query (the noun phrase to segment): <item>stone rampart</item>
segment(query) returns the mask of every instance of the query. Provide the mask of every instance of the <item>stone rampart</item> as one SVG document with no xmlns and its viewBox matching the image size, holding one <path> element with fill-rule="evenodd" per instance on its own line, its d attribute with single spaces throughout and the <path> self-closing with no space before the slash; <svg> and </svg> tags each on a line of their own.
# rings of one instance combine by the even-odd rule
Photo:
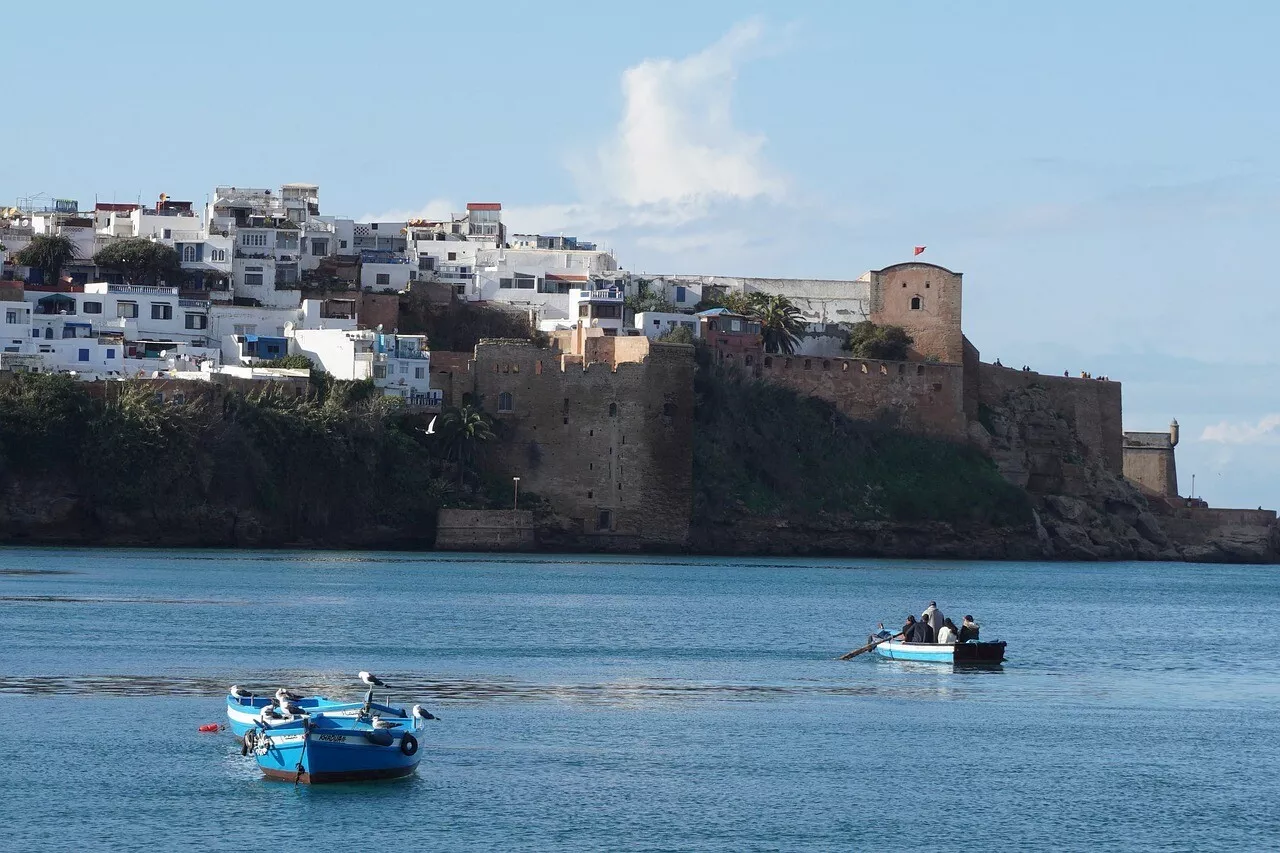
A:
<svg viewBox="0 0 1280 853">
<path fill-rule="evenodd" d="M 1123 471 L 1122 390 L 1119 382 L 1048 375 L 979 363 L 976 373 L 978 378 L 977 398 L 980 406 L 1002 407 L 1011 395 L 1032 387 L 1042 389 L 1048 396 L 1051 407 L 1071 425 L 1087 452 L 1099 459 L 1108 471 L 1119 476 Z"/>
<path fill-rule="evenodd" d="M 602 548 L 680 547 L 688 540 L 692 504 L 693 352 L 689 345 L 655 343 L 638 336 L 627 340 L 628 355 L 635 346 L 648 348 L 642 361 L 585 364 L 580 357 L 568 356 L 521 341 L 482 341 L 476 348 L 472 371 L 474 389 L 499 425 L 500 440 L 492 444 L 488 465 L 507 476 L 521 476 L 521 486 L 549 500 L 556 513 L 566 519 L 571 533 Z"/>
<path fill-rule="evenodd" d="M 440 509 L 437 516 L 437 533 L 435 546 L 437 550 L 474 551 L 510 551 L 533 550 L 537 545 L 533 512 L 525 510 L 480 510 Z"/>
<path fill-rule="evenodd" d="M 895 418 L 899 426 L 910 431 L 960 440 L 967 434 L 963 406 L 963 381 L 961 364 L 881 361 L 865 359 L 770 355 L 762 358 L 756 373 L 758 377 L 828 401 L 849 417 L 862 420 L 874 420 L 889 416 Z"/>
</svg>

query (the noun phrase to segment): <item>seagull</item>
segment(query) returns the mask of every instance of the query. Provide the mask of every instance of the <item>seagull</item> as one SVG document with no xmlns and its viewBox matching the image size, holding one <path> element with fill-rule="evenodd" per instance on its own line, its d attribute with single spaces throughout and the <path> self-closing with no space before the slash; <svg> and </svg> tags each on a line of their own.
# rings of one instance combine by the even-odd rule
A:
<svg viewBox="0 0 1280 853">
<path fill-rule="evenodd" d="M 282 704 L 290 701 L 295 702 L 300 701 L 303 697 L 285 688 L 281 687 L 276 691 L 275 696 Z"/>
<path fill-rule="evenodd" d="M 415 704 L 412 709 L 412 715 L 424 720 L 434 720 L 439 719 L 421 706 L 422 705 Z"/>
<path fill-rule="evenodd" d="M 388 729 L 400 726 L 402 724 L 385 720 L 376 715 L 371 718 L 371 724 L 374 729 Z"/>
<path fill-rule="evenodd" d="M 419 428 L 419 431 L 427 435 L 433 435 L 435 431 L 434 429 L 436 421 L 436 416 L 433 417 L 428 426 L 425 430 Z"/>
<path fill-rule="evenodd" d="M 232 685 L 229 692 L 235 698 L 240 699 L 253 698 L 253 694 L 249 691 L 242 689 L 235 685 Z"/>
<path fill-rule="evenodd" d="M 386 683 L 377 677 L 366 671 L 362 671 L 357 675 L 363 683 L 371 687 L 386 687 Z"/>
</svg>

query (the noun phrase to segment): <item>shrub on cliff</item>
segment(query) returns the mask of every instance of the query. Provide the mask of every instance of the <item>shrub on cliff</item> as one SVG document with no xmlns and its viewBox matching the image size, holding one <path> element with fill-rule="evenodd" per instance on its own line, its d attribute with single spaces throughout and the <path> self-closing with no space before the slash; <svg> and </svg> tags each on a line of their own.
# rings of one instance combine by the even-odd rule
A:
<svg viewBox="0 0 1280 853">
<path fill-rule="evenodd" d="M 404 334 L 426 334 L 432 350 L 459 351 L 471 351 L 480 339 L 508 339 L 531 340 L 536 336 L 527 315 L 489 306 L 474 305 L 463 301 L 453 300 L 446 304 L 432 304 L 424 298 L 411 293 L 401 304 L 399 331 Z"/>
<path fill-rule="evenodd" d="M 144 238 L 129 238 L 112 242 L 97 252 L 92 259 L 97 266 L 122 273 L 129 283 L 153 284 L 160 279 L 175 284 L 181 276 L 181 257 L 173 247 Z"/>
<path fill-rule="evenodd" d="M 914 343 L 914 339 L 900 326 L 892 325 L 878 325 L 867 320 L 854 325 L 842 349 L 851 351 L 856 357 L 883 360 L 906 360 L 910 346 Z"/>
<path fill-rule="evenodd" d="M 826 402 L 781 387 L 700 365 L 695 382 L 697 396 L 694 437 L 695 520 L 713 520 L 739 513 L 783 517 L 809 517 L 822 512 L 838 513 L 861 520 L 920 521 L 1019 526 L 1031 522 L 1030 498 L 1000 476 L 991 460 L 970 447 L 894 430 L 890 425 L 853 421 Z"/>
</svg>

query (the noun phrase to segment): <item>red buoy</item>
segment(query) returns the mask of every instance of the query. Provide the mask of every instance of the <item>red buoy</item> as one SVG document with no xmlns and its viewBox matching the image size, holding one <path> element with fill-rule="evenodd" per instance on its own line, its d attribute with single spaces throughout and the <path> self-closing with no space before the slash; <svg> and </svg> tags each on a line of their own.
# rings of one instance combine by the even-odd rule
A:
<svg viewBox="0 0 1280 853">
<path fill-rule="evenodd" d="M 220 727 L 218 724 L 206 724 L 199 726 L 198 731 L 202 733 L 210 733 L 219 731 Z"/>
</svg>

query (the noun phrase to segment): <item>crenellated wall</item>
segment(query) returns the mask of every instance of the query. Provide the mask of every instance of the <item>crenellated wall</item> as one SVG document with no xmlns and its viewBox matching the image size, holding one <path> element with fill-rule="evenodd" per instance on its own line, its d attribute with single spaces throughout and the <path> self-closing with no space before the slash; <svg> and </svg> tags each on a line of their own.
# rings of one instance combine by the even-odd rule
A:
<svg viewBox="0 0 1280 853">
<path fill-rule="evenodd" d="M 500 425 L 501 440 L 491 444 L 490 467 L 521 479 L 521 486 L 549 500 L 557 514 L 568 519 L 571 530 L 599 548 L 678 547 L 687 543 L 692 505 L 693 350 L 689 345 L 656 343 L 638 335 L 631 338 L 601 339 L 596 355 L 643 360 L 583 364 L 583 359 L 518 341 L 481 341 L 471 365 L 474 392 L 482 395 L 484 407 Z"/>
<path fill-rule="evenodd" d="M 958 364 L 880 361 L 863 359 L 770 355 L 763 358 L 755 371 L 758 377 L 831 402 L 843 413 L 854 419 L 875 420 L 891 415 L 904 430 L 961 440 L 967 431 L 963 410 L 963 386 L 962 367 Z"/>
</svg>

